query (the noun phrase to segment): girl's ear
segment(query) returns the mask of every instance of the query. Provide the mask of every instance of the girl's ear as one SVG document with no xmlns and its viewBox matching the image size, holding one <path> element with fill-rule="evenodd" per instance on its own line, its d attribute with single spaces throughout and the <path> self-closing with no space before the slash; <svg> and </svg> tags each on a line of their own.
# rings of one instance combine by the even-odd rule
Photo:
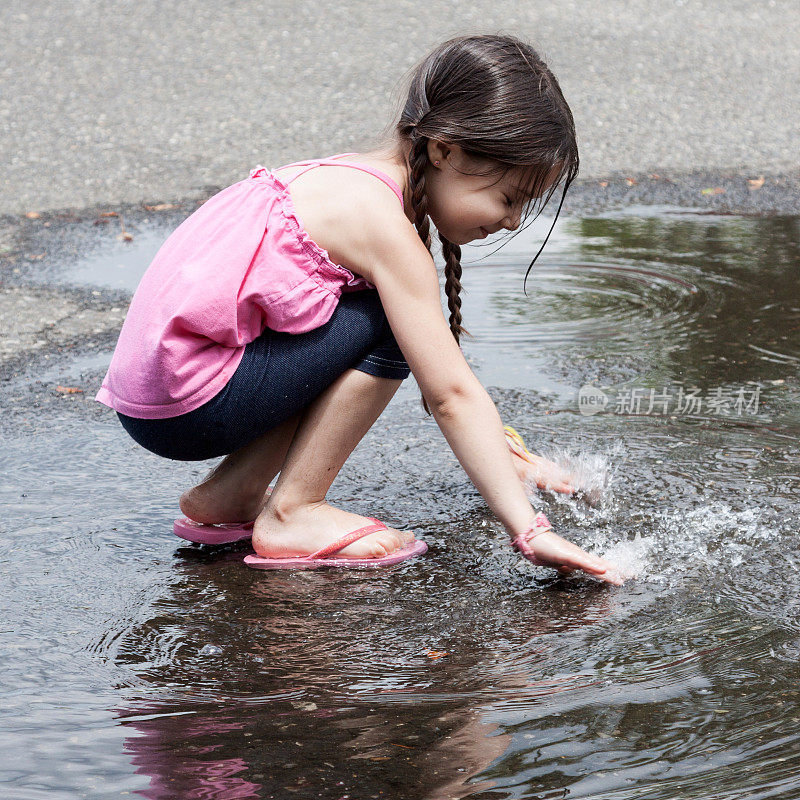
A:
<svg viewBox="0 0 800 800">
<path fill-rule="evenodd" d="M 448 157 L 453 153 L 457 146 L 447 144 L 430 138 L 427 143 L 427 151 L 430 162 L 435 168 L 441 168 Z"/>
</svg>

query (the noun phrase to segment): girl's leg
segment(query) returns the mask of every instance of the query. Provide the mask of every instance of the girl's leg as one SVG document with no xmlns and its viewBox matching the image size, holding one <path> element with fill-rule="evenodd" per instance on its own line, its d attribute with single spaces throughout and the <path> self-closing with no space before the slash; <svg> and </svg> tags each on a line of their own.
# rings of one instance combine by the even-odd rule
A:
<svg viewBox="0 0 800 800">
<path fill-rule="evenodd" d="M 147 420 L 142 433 L 140 421 L 124 418 L 123 423 L 136 440 L 155 452 L 175 458 L 206 458 L 226 452 L 230 453 L 203 482 L 183 495 L 180 506 L 187 517 L 202 523 L 242 522 L 255 518 L 264 505 L 264 492 L 275 475 L 286 468 L 287 452 L 296 432 L 312 439 L 314 469 L 324 463 L 327 484 L 314 480 L 300 493 L 292 482 L 283 481 L 277 521 L 316 499 L 320 502 L 348 455 L 377 418 L 409 371 L 393 338 L 376 292 L 358 292 L 343 296 L 329 323 L 304 335 L 290 335 L 268 331 L 248 346 L 241 364 L 225 389 L 213 401 L 182 417 L 160 421 Z M 339 528 L 349 520 L 349 530 L 368 524 L 364 518 L 339 512 Z M 318 519 L 316 528 L 331 531 L 328 541 L 336 539 L 337 526 Z M 394 541 L 384 535 L 386 549 L 395 549 Z M 322 427 L 331 429 L 328 438 L 318 436 Z M 302 464 L 295 456 L 294 481 Z M 252 430 L 267 431 L 250 442 Z M 292 408 L 289 419 L 282 415 Z M 309 426 L 321 413 L 322 419 Z"/>
<path fill-rule="evenodd" d="M 194 521 L 206 524 L 248 522 L 256 518 L 264 506 L 266 489 L 281 469 L 301 416 L 297 414 L 252 442 L 224 458 L 201 483 L 183 494 L 180 499 L 181 512 Z"/>
<path fill-rule="evenodd" d="M 225 458 L 202 483 L 185 493 L 181 499 L 181 510 L 192 520 L 207 523 L 247 521 L 259 515 L 253 545 L 261 555 L 305 555 L 331 542 L 350 531 L 371 523 L 366 518 L 337 509 L 325 503 L 325 495 L 346 459 L 384 409 L 402 381 L 378 377 L 351 369 L 338 379 L 300 415 L 293 418 Z M 346 557 L 379 556 L 393 551 L 412 539 L 414 535 L 389 529 L 366 537 L 342 551 Z M 272 496 L 270 509 L 265 509 L 264 494 L 267 486 L 280 470 L 281 476 Z"/>
<path fill-rule="evenodd" d="M 326 493 L 349 455 L 381 413 L 400 385 L 401 380 L 378 377 L 350 368 L 309 406 L 302 417 L 290 446 L 277 483 L 255 525 L 253 543 L 256 552 L 264 556 L 295 556 L 306 555 L 334 541 L 350 531 L 370 524 L 370 519 L 331 506 L 325 502 Z M 377 557 L 392 552 L 413 539 L 413 533 L 389 529 L 365 537 L 341 551 L 346 557 Z"/>
</svg>

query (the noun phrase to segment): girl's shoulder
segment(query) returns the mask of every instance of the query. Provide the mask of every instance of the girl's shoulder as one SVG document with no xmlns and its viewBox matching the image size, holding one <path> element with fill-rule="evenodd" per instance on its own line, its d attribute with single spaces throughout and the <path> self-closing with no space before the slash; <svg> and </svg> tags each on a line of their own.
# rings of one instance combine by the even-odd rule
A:
<svg viewBox="0 0 800 800">
<path fill-rule="evenodd" d="M 369 266 L 364 264 L 361 255 L 376 246 L 376 241 L 406 228 L 414 229 L 404 212 L 401 185 L 390 172 L 374 162 L 360 159 L 351 163 L 321 163 L 309 169 L 307 164 L 291 165 L 273 170 L 273 175 L 284 185 L 299 219 L 305 230 L 314 242 L 327 251 L 332 261 L 357 272 L 370 281 Z"/>
<path fill-rule="evenodd" d="M 293 164 L 274 169 L 272 173 L 287 189 L 296 204 L 308 203 L 333 216 L 346 217 L 350 211 L 357 216 L 374 210 L 379 213 L 404 211 L 403 188 L 404 176 L 397 166 L 378 159 L 352 154 Z"/>
</svg>

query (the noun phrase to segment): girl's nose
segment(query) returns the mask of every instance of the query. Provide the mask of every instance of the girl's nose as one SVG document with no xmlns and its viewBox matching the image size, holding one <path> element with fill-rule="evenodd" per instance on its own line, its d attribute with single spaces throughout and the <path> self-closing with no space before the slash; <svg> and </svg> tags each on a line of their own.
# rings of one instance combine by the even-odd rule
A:
<svg viewBox="0 0 800 800">
<path fill-rule="evenodd" d="M 519 214 L 515 214 L 515 215 L 508 217 L 504 220 L 504 226 L 507 230 L 514 231 L 520 226 L 521 217 Z"/>
</svg>

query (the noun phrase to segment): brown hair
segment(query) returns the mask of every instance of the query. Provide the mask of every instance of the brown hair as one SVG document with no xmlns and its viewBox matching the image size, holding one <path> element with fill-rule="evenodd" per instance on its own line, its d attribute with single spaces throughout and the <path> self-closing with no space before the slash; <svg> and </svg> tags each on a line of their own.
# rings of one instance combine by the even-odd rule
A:
<svg viewBox="0 0 800 800">
<path fill-rule="evenodd" d="M 579 161 L 573 118 L 555 77 L 531 47 L 513 36 L 502 35 L 463 36 L 445 42 L 428 55 L 412 73 L 408 94 L 395 130 L 408 160 L 410 201 L 418 234 L 430 251 L 431 241 L 426 192 L 426 171 L 429 165 L 427 142 L 431 139 L 460 147 L 468 157 L 493 162 L 492 171 L 504 172 L 515 167 L 523 167 L 529 196 L 540 194 L 548 176 L 556 170 L 557 177 L 540 200 L 528 203 L 528 209 L 538 205 L 537 216 L 562 180 L 565 185 L 556 215 L 560 212 L 567 189 L 577 174 Z M 450 315 L 450 330 L 458 343 L 462 332 L 460 247 L 440 235 L 445 265 L 445 287 Z M 550 237 L 551 228 L 528 268 L 528 273 Z"/>
</svg>

